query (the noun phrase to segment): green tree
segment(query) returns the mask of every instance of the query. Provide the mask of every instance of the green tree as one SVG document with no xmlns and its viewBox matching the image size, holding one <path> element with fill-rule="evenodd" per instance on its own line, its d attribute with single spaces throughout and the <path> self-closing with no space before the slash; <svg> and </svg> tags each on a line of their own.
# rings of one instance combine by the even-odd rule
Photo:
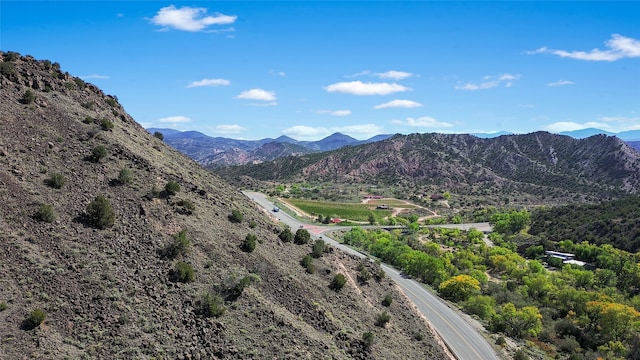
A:
<svg viewBox="0 0 640 360">
<path fill-rule="evenodd" d="M 165 191 L 167 195 L 172 196 L 179 192 L 181 188 L 179 184 L 175 181 L 171 180 L 165 184 Z"/>
<path fill-rule="evenodd" d="M 326 244 L 323 239 L 319 239 L 314 242 L 312 250 L 312 256 L 316 258 L 318 258 L 322 256 L 326 248 Z"/>
<path fill-rule="evenodd" d="M 640 332 L 640 312 L 633 308 L 627 305 L 618 303 L 601 301 L 589 301 L 586 305 L 586 310 L 589 321 L 588 328 L 593 332 L 599 333 L 603 338 L 603 342 L 610 341 L 626 341 L 635 333 Z"/>
<path fill-rule="evenodd" d="M 257 239 L 256 235 L 252 234 L 248 234 L 243 242 L 241 246 L 242 250 L 249 253 L 254 251 L 254 250 L 256 246 Z"/>
<path fill-rule="evenodd" d="M 283 242 L 291 242 L 293 239 L 293 235 L 289 227 L 288 226 L 284 226 L 286 227 L 280 232 L 279 237 Z"/>
<path fill-rule="evenodd" d="M 478 280 L 468 275 L 457 275 L 441 283 L 438 289 L 441 295 L 445 298 L 457 302 L 466 300 L 480 290 L 480 285 Z"/>
<path fill-rule="evenodd" d="M 504 331 L 507 335 L 519 337 L 528 336 L 537 336 L 542 329 L 542 316 L 537 308 L 533 306 L 525 306 L 518 310 L 513 303 L 510 302 L 503 305 L 500 313 L 493 318 L 493 324 L 494 328 Z"/>
<path fill-rule="evenodd" d="M 374 225 L 376 224 L 376 220 L 375 216 L 373 212 L 370 212 L 368 216 L 368 222 L 370 225 Z"/>
<path fill-rule="evenodd" d="M 92 202 L 88 204 L 86 212 L 89 220 L 92 225 L 100 229 L 104 229 L 110 227 L 114 225 L 115 217 L 115 213 L 108 200 L 103 196 L 99 194 Z"/>
<path fill-rule="evenodd" d="M 297 230 L 294 239 L 294 243 L 299 245 L 308 244 L 310 241 L 311 237 L 309 232 L 305 229 L 302 229 L 302 228 Z"/>
<path fill-rule="evenodd" d="M 471 297 L 464 303 L 464 309 L 469 313 L 474 314 L 485 320 L 491 319 L 495 314 L 495 305 L 496 303 L 494 298 L 490 296 L 480 295 L 476 295 Z"/>
<path fill-rule="evenodd" d="M 155 132 L 154 132 L 153 136 L 162 141 L 164 140 L 164 136 L 163 133 L 162 133 L 158 131 Z"/>
</svg>

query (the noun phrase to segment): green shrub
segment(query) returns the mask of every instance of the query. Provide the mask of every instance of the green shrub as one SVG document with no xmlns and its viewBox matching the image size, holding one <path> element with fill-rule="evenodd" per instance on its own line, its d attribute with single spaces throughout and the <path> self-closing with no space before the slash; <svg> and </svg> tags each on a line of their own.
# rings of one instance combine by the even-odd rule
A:
<svg viewBox="0 0 640 360">
<path fill-rule="evenodd" d="M 49 178 L 45 180 L 46 185 L 47 185 L 53 188 L 58 189 L 62 188 L 66 182 L 65 178 L 62 174 L 58 173 L 52 173 Z"/>
<path fill-rule="evenodd" d="M 371 278 L 372 277 L 370 272 L 365 268 L 363 267 L 359 272 L 357 276 L 357 278 L 360 284 L 367 284 L 368 282 Z"/>
<path fill-rule="evenodd" d="M 17 52 L 11 51 L 7 51 L 9 52 L 4 53 L 3 60 L 7 62 L 12 62 L 17 60 L 20 58 L 20 54 Z"/>
<path fill-rule="evenodd" d="M 234 209 L 230 215 L 228 217 L 229 220 L 234 223 L 241 223 L 243 220 L 243 215 L 239 210 L 235 209 Z"/>
<path fill-rule="evenodd" d="M 293 235 L 289 227 L 288 226 L 284 226 L 286 227 L 280 232 L 279 237 L 283 242 L 291 242 L 293 238 Z"/>
<path fill-rule="evenodd" d="M 30 89 L 26 90 L 21 99 L 20 102 L 24 104 L 30 104 L 34 102 L 35 100 L 35 95 Z"/>
<path fill-rule="evenodd" d="M 77 77 L 73 79 L 73 80 L 80 89 L 81 89 L 85 88 L 86 84 L 81 78 L 77 78 Z"/>
<path fill-rule="evenodd" d="M 390 316 L 386 311 L 381 313 L 376 317 L 376 320 L 375 325 L 381 327 L 385 327 L 386 325 L 390 320 Z"/>
<path fill-rule="evenodd" d="M 40 221 L 51 223 L 55 221 L 56 217 L 56 214 L 52 205 L 46 204 L 42 204 L 38 209 L 35 214 L 35 218 Z"/>
<path fill-rule="evenodd" d="M 192 266 L 187 263 L 182 261 L 178 261 L 175 265 L 171 273 L 171 280 L 184 283 L 193 282 L 195 278 L 195 272 Z"/>
<path fill-rule="evenodd" d="M 127 184 L 131 183 L 133 179 L 133 175 L 132 171 L 127 168 L 122 168 L 119 173 L 118 178 L 118 182 L 121 184 Z"/>
<path fill-rule="evenodd" d="M 257 224 L 256 222 L 252 220 L 249 224 L 249 227 L 253 229 L 254 228 L 258 225 Z"/>
<path fill-rule="evenodd" d="M 384 298 L 382 302 L 382 305 L 386 307 L 388 307 L 392 304 L 393 300 L 393 298 L 392 294 L 388 293 L 387 293 Z"/>
<path fill-rule="evenodd" d="M 362 338 L 365 348 L 365 349 L 370 350 L 375 341 L 375 334 L 372 332 L 364 332 Z"/>
<path fill-rule="evenodd" d="M 249 253 L 254 251 L 254 250 L 256 246 L 256 242 L 257 240 L 256 235 L 252 234 L 248 234 L 242 244 L 241 247 L 242 250 Z"/>
<path fill-rule="evenodd" d="M 46 317 L 46 314 L 42 309 L 38 308 L 34 308 L 24 322 L 24 326 L 28 329 L 33 329 L 37 327 L 44 321 Z"/>
<path fill-rule="evenodd" d="M 315 266 L 313 263 L 313 259 L 311 255 L 307 254 L 301 260 L 299 264 L 305 268 L 307 273 L 312 274 L 316 272 Z"/>
<path fill-rule="evenodd" d="M 187 252 L 190 245 L 190 241 L 187 237 L 186 230 L 183 230 L 173 235 L 174 241 L 167 246 L 164 250 L 164 256 L 168 258 L 173 259 L 180 255 L 185 256 Z"/>
<path fill-rule="evenodd" d="M 91 124 L 95 122 L 95 119 L 92 118 L 88 116 L 86 117 L 84 117 L 86 118 L 81 121 L 85 124 Z"/>
<path fill-rule="evenodd" d="M 224 303 L 221 297 L 210 293 L 205 293 L 202 297 L 200 301 L 200 312 L 203 316 L 208 317 L 218 317 L 224 314 L 225 310 Z"/>
<path fill-rule="evenodd" d="M 309 232 L 305 229 L 302 229 L 302 228 L 297 230 L 294 239 L 294 243 L 300 245 L 306 244 L 310 242 L 311 237 Z"/>
<path fill-rule="evenodd" d="M 191 215 L 195 210 L 195 204 L 191 201 L 187 199 L 180 199 L 176 204 L 178 207 L 178 212 L 182 214 Z"/>
<path fill-rule="evenodd" d="M 164 140 L 164 136 L 161 132 L 157 131 L 155 132 L 154 132 L 153 136 L 157 138 L 162 141 Z"/>
<path fill-rule="evenodd" d="M 0 63 L 0 74 L 9 78 L 13 78 L 13 77 L 15 73 L 15 67 L 13 63 L 4 61 L 6 62 L 4 62 Z"/>
<path fill-rule="evenodd" d="M 319 239 L 314 242 L 312 249 L 312 256 L 316 258 L 318 258 L 322 256 L 326 248 L 326 243 L 321 239 Z"/>
<path fill-rule="evenodd" d="M 110 97 L 107 97 L 105 101 L 106 103 L 112 107 L 116 107 L 117 103 L 115 99 Z"/>
<path fill-rule="evenodd" d="M 6 302 L 2 301 L 1 303 L 0 301 L 0 312 L 6 310 L 8 308 L 8 304 Z"/>
<path fill-rule="evenodd" d="M 110 227 L 114 225 L 115 217 L 115 213 L 108 200 L 103 196 L 99 194 L 92 202 L 88 204 L 87 209 L 87 216 L 91 224 L 96 227 L 100 229 L 104 229 Z"/>
<path fill-rule="evenodd" d="M 166 194 L 170 196 L 174 195 L 181 190 L 180 185 L 176 182 L 172 180 L 171 180 L 167 182 L 165 186 L 165 190 Z"/>
<path fill-rule="evenodd" d="M 97 163 L 99 162 L 108 155 L 106 148 L 102 145 L 98 145 L 92 149 L 91 156 L 92 157 L 90 157 L 92 161 Z"/>
<path fill-rule="evenodd" d="M 100 126 L 102 130 L 107 131 L 112 130 L 114 127 L 114 123 L 108 119 L 104 118 L 100 121 Z"/>
<path fill-rule="evenodd" d="M 336 274 L 332 280 L 330 284 L 330 288 L 336 291 L 340 291 L 344 286 L 346 283 L 346 277 L 342 274 Z"/>
<path fill-rule="evenodd" d="M 514 354 L 513 360 L 529 360 L 529 358 L 526 354 L 522 349 L 518 349 Z"/>
</svg>

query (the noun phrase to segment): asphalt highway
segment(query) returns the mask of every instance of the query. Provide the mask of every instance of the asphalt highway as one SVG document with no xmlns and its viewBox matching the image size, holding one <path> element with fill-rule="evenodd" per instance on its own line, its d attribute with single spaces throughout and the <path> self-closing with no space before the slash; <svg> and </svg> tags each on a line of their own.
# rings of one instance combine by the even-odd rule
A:
<svg viewBox="0 0 640 360">
<path fill-rule="evenodd" d="M 405 277 L 397 270 L 382 263 L 382 268 L 387 274 L 404 292 L 430 322 L 433 327 L 456 357 L 461 360 L 487 360 L 500 359 L 492 347 L 481 334 L 445 302 L 417 281 Z M 367 256 L 324 235 L 325 231 L 338 229 L 333 226 L 327 229 L 323 226 L 309 225 L 299 221 L 283 211 L 273 212 L 274 204 L 267 199 L 264 194 L 255 192 L 244 192 L 244 194 L 267 210 L 281 222 L 289 226 L 294 233 L 298 228 L 303 227 L 308 230 L 313 238 L 321 238 L 330 245 L 361 258 L 367 258 Z M 488 224 L 484 223 L 477 224 L 459 224 L 447 226 L 463 229 L 475 228 L 481 231 L 487 231 Z"/>
</svg>

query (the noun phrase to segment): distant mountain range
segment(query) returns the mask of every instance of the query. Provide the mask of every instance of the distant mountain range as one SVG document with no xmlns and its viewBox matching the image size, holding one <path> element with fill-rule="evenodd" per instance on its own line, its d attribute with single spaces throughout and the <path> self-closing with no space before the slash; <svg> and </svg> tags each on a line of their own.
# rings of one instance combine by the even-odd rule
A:
<svg viewBox="0 0 640 360">
<path fill-rule="evenodd" d="M 352 146 L 380 141 L 390 138 L 393 134 L 381 134 L 365 140 L 359 140 L 338 132 L 317 141 L 301 141 L 285 136 L 255 140 L 243 140 L 221 137 L 212 137 L 196 131 L 181 131 L 163 128 L 150 128 L 146 130 L 152 133 L 159 132 L 163 134 L 166 143 L 205 166 L 214 167 L 264 162 L 291 155 L 297 156 L 307 154 L 335 150 L 345 146 Z M 598 129 L 591 128 L 558 133 L 577 139 L 582 139 L 601 134 L 617 137 L 626 142 L 636 150 L 640 152 L 640 130 L 613 133 Z M 477 133 L 469 134 L 484 139 L 514 134 L 507 132 L 498 132 L 496 133 Z"/>
<path fill-rule="evenodd" d="M 405 188 L 409 194 L 424 194 L 437 189 L 448 189 L 460 194 L 486 197 L 498 194 L 527 194 L 536 199 L 561 199 L 575 201 L 584 198 L 607 198 L 640 192 L 640 154 L 616 137 L 597 135 L 582 140 L 546 132 L 537 132 L 523 135 L 508 135 L 487 139 L 465 134 L 423 134 L 397 135 L 379 142 L 348 147 L 323 153 L 281 158 L 267 163 L 211 169 L 216 173 L 229 181 L 237 183 L 250 179 L 272 182 L 320 182 L 362 184 L 381 184 Z"/>
</svg>

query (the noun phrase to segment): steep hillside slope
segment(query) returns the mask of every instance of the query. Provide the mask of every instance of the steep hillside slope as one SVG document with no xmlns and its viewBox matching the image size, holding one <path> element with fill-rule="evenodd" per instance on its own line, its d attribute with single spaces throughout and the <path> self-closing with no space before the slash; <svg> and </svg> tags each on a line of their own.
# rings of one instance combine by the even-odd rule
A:
<svg viewBox="0 0 640 360">
<path fill-rule="evenodd" d="M 639 192 L 640 188 L 640 154 L 617 138 L 600 135 L 581 140 L 543 132 L 522 135 L 511 135 L 488 139 L 482 139 L 471 135 L 449 134 L 426 134 L 398 135 L 384 141 L 341 149 L 326 153 L 279 159 L 271 163 L 213 170 L 231 181 L 238 181 L 243 175 L 262 180 L 291 181 L 318 181 L 349 182 L 403 186 L 415 193 L 433 191 L 438 189 L 453 190 L 460 194 L 493 195 L 500 191 L 504 194 L 515 192 L 526 193 L 539 197 L 545 196 L 571 199 L 587 196 L 599 198 Z"/>
<path fill-rule="evenodd" d="M 0 359 L 95 359 L 326 358 L 338 359 L 349 358 L 446 358 L 424 322 L 387 278 L 362 284 L 355 280 L 361 268 L 375 273 L 375 264 L 362 264 L 338 251 L 329 251 L 313 262 L 317 270 L 310 275 L 298 263 L 311 250 L 311 246 L 279 241 L 277 225 L 240 192 L 146 132 L 119 105 L 116 98 L 60 70 L 58 64 L 9 53 L 0 53 L 0 267 Z M 328 288 L 335 274 L 346 274 L 347 284 L 339 292 Z M 376 317 L 386 310 L 392 320 L 384 327 L 375 326 Z M 388 292 L 395 299 L 389 308 L 380 304 Z M 244 244 L 254 236 L 255 250 Z M 104 198 L 113 209 L 113 218 L 104 203 Z"/>
</svg>

